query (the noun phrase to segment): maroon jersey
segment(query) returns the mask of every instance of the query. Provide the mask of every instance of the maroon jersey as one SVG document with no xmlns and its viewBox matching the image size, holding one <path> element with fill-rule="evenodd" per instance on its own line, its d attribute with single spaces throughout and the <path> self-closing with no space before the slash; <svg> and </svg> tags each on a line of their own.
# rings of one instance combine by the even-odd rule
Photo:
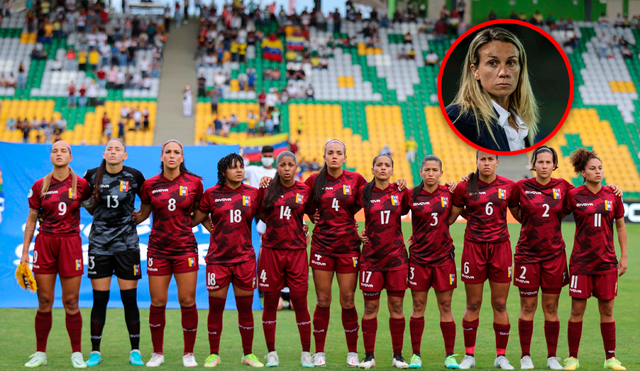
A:
<svg viewBox="0 0 640 371">
<path fill-rule="evenodd" d="M 297 250 L 295 249 L 306 249 L 306 237 L 303 229 L 304 219 L 304 214 L 309 212 L 311 208 L 310 193 L 310 188 L 301 182 L 296 181 L 291 187 L 282 186 L 282 196 L 275 201 L 274 206 L 268 213 L 264 215 L 264 221 L 267 226 L 266 230 L 262 238 L 262 248 Z M 266 196 L 267 188 L 261 188 L 259 191 L 261 200 Z M 260 213 L 264 213 L 266 211 L 261 207 Z"/>
<path fill-rule="evenodd" d="M 509 179 L 498 175 L 494 181 L 488 184 L 478 179 L 479 192 L 479 196 L 477 200 L 473 200 L 467 192 L 467 182 L 463 181 L 458 184 L 454 192 L 453 201 L 453 205 L 459 207 L 465 207 L 467 216 L 467 225 L 464 238 L 467 241 L 482 243 L 499 243 L 509 240 L 509 234 L 507 226 L 507 208 L 513 206 L 517 206 L 517 200 L 514 196 L 514 192 L 515 182 Z"/>
<path fill-rule="evenodd" d="M 565 246 L 561 230 L 561 216 L 563 212 L 563 203 L 569 190 L 573 189 L 573 186 L 563 179 L 553 179 L 546 185 L 542 185 L 534 178 L 519 180 L 515 188 L 516 198 L 519 203 L 522 226 L 518 243 L 516 247 L 515 259 L 516 263 L 525 264 L 537 263 L 554 258 L 564 252 Z"/>
<path fill-rule="evenodd" d="M 410 195 L 409 206 L 412 213 L 412 227 L 413 233 L 412 242 L 409 248 L 411 262 L 421 266 L 438 266 L 444 263 L 449 259 L 454 257 L 454 248 L 453 241 L 450 235 L 448 219 L 452 208 L 451 195 L 447 187 L 440 185 L 432 194 L 422 189 L 415 199 L 412 191 Z"/>
<path fill-rule="evenodd" d="M 197 177 L 186 173 L 181 173 L 176 179 L 170 180 L 159 174 L 146 180 L 143 184 L 140 196 L 142 204 L 151 204 L 153 212 L 153 221 L 152 230 L 149 238 L 148 255 L 154 257 L 180 256 L 189 253 L 197 253 L 197 244 L 192 231 L 192 212 L 202 197 L 203 187 L 201 180 Z"/>
<path fill-rule="evenodd" d="M 207 264 L 218 264 L 233 265 L 248 261 L 255 260 L 255 253 L 252 243 L 252 221 L 256 214 L 261 202 L 256 188 L 243 184 L 238 188 L 234 190 L 224 185 L 217 185 L 206 190 L 199 206 L 199 210 L 206 214 L 210 214 L 213 226 L 210 239 L 210 244 L 206 258 Z"/>
<path fill-rule="evenodd" d="M 360 240 L 358 236 L 357 226 L 354 215 L 361 209 L 357 194 L 360 188 L 367 183 L 366 179 L 358 173 L 345 170 L 337 179 L 327 174 L 327 182 L 319 205 L 314 203 L 313 207 L 319 211 L 319 221 L 314 228 L 311 246 L 314 252 L 323 256 L 338 257 L 355 257 L 359 255 Z M 305 183 L 312 191 L 317 172 L 306 179 Z"/>
<path fill-rule="evenodd" d="M 584 185 L 571 190 L 566 197 L 564 207 L 567 214 L 572 212 L 576 223 L 576 229 L 574 239 L 574 245 L 570 260 L 570 270 L 572 275 L 599 275 L 617 271 L 618 262 L 614 247 L 613 230 L 614 219 L 624 218 L 624 209 L 622 199 L 614 194 L 610 188 L 603 186 L 595 195 Z"/>
<path fill-rule="evenodd" d="M 28 194 L 28 201 L 30 209 L 38 210 L 40 221 L 39 232 L 64 234 L 67 233 L 79 233 L 81 202 L 91 197 L 91 189 L 88 183 L 85 179 L 78 177 L 77 184 L 77 194 L 73 195 L 72 188 L 73 179 L 71 174 L 62 182 L 52 177 L 48 190 L 43 198 L 40 195 L 44 179 L 40 179 L 35 182 Z"/>
<path fill-rule="evenodd" d="M 360 270 L 365 271 L 390 271 L 406 269 L 408 262 L 407 252 L 403 237 L 401 225 L 401 216 L 409 212 L 409 201 L 410 195 L 409 190 L 399 191 L 395 184 L 391 184 L 385 190 L 381 190 L 374 186 L 373 188 L 369 207 L 364 207 L 365 219 L 365 229 L 369 242 L 363 246 L 360 262 Z M 361 188 L 360 196 L 363 190 Z M 363 202 L 361 197 L 360 202 Z"/>
</svg>

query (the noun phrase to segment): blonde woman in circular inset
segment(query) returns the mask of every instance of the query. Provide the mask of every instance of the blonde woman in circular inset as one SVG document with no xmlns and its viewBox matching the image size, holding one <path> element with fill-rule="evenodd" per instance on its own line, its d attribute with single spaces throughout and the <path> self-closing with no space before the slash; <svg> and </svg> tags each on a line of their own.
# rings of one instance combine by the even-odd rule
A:
<svg viewBox="0 0 640 371">
<path fill-rule="evenodd" d="M 459 132 L 474 143 L 486 149 L 497 151 L 517 151 L 531 146 L 538 131 L 539 109 L 529 81 L 526 52 L 523 45 L 516 35 L 502 27 L 490 27 L 479 32 L 471 42 L 463 64 L 459 90 L 451 104 L 446 109 L 448 115 L 454 125 Z"/>
</svg>

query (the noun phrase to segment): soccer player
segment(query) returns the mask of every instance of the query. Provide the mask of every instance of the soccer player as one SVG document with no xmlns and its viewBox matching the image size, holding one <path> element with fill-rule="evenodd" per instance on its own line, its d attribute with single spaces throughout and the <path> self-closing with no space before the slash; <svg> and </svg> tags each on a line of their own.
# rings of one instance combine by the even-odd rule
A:
<svg viewBox="0 0 640 371">
<path fill-rule="evenodd" d="M 192 231 L 192 212 L 197 208 L 203 193 L 201 178 L 187 170 L 184 162 L 183 147 L 179 141 L 172 139 L 163 144 L 161 152 L 161 173 L 144 181 L 141 192 L 141 210 L 135 213 L 136 224 L 142 223 L 153 212 L 152 230 L 149 239 L 147 266 L 151 303 L 149 317 L 149 323 L 154 351 L 151 358 L 146 365 L 150 367 L 157 367 L 164 363 L 163 348 L 166 306 L 169 286 L 173 274 L 177 285 L 178 299 L 181 307 L 184 344 L 183 365 L 187 367 L 194 367 L 198 365 L 193 354 L 198 322 L 198 314 L 195 302 L 195 295 L 199 265 L 197 243 Z"/>
<path fill-rule="evenodd" d="M 205 361 L 204 367 L 216 367 L 221 361 L 219 350 L 223 321 L 223 317 L 229 284 L 233 282 L 233 287 L 238 314 L 238 325 L 242 339 L 243 355 L 241 362 L 253 367 L 264 367 L 252 351 L 254 328 L 254 322 L 252 308 L 254 291 L 256 284 L 256 259 L 251 236 L 251 225 L 260 204 L 258 189 L 242 183 L 245 173 L 243 158 L 234 152 L 221 159 L 218 163 L 218 184 L 206 190 L 193 219 L 193 226 L 209 221 L 210 215 L 213 226 L 211 233 L 210 244 L 206 258 L 207 266 L 206 284 L 209 291 L 209 304 L 208 327 L 210 354 Z"/>
<path fill-rule="evenodd" d="M 46 349 L 48 336 L 52 326 L 52 308 L 55 296 L 56 275 L 60 276 L 62 295 L 66 316 L 66 326 L 72 349 L 71 361 L 74 368 L 86 368 L 81 349 L 82 318 L 78 306 L 79 290 L 84 269 L 80 231 L 80 213 L 81 203 L 92 195 L 89 184 L 83 179 L 75 174 L 69 165 L 73 158 L 70 146 L 65 141 L 57 141 L 51 148 L 50 157 L 54 170 L 43 178 L 36 181 L 29 191 L 28 198 L 30 211 L 26 223 L 21 263 L 29 263 L 29 249 L 35 232 L 36 222 L 40 220 L 39 232 L 36 238 L 33 256 L 33 272 L 38 287 L 37 294 L 39 304 L 35 319 L 35 326 L 37 349 L 25 366 L 31 368 L 47 365 Z"/>
<path fill-rule="evenodd" d="M 259 262 L 258 286 L 264 293 L 263 328 L 268 351 L 266 367 L 279 366 L 279 359 L 275 347 L 275 338 L 277 314 L 277 308 L 281 290 L 285 285 L 290 288 L 291 301 L 295 314 L 302 346 L 301 362 L 303 367 L 314 367 L 310 351 L 311 323 L 307 304 L 308 278 L 307 244 L 303 226 L 303 215 L 309 213 L 310 205 L 309 199 L 310 189 L 305 184 L 294 179 L 297 167 L 296 156 L 287 150 L 278 155 L 276 162 L 277 173 L 269 187 L 260 189 L 261 206 L 258 216 L 268 225 L 263 236 Z"/>
<path fill-rule="evenodd" d="M 424 329 L 424 315 L 429 289 L 434 288 L 440 315 L 440 325 L 445 345 L 445 368 L 458 369 L 458 364 L 454 355 L 456 328 L 451 309 L 452 291 L 457 287 L 453 240 L 450 235 L 448 219 L 452 208 L 451 195 L 447 187 L 438 183 L 443 173 L 442 162 L 437 156 L 429 155 L 422 160 L 420 172 L 422 179 L 421 183 L 413 189 L 409 204 L 412 215 L 412 234 L 409 250 L 409 267 L 408 284 L 412 291 L 413 303 L 413 310 L 410 320 L 410 331 L 413 353 L 409 367 L 415 369 L 422 367 L 421 350 L 421 342 Z"/>
<path fill-rule="evenodd" d="M 85 178 L 93 190 L 92 199 L 86 203 L 87 209 L 94 217 L 89 237 L 88 274 L 92 284 L 94 301 L 91 313 L 91 333 L 92 351 L 87 362 L 88 367 L 99 365 L 102 361 L 100 346 L 110 294 L 111 279 L 113 274 L 117 275 L 131 347 L 129 362 L 133 365 L 144 366 L 139 348 L 140 334 L 140 317 L 137 302 L 137 289 L 138 281 L 141 277 L 139 240 L 134 219 L 132 215 L 135 209 L 135 196 L 140 197 L 140 191 L 145 180 L 144 176 L 138 170 L 122 165 L 128 156 L 125 143 L 115 138 L 108 141 L 105 147 L 102 161 L 99 167 L 86 171 Z"/>
<path fill-rule="evenodd" d="M 529 170 L 535 171 L 536 177 L 518 181 L 515 188 L 518 205 L 512 209 L 517 219 L 522 223 L 522 227 L 514 258 L 514 285 L 520 288 L 521 308 L 519 322 L 519 336 L 522 350 L 521 369 L 534 369 L 530 353 L 534 316 L 538 303 L 538 291 L 542 289 L 542 307 L 545 319 L 544 329 L 548 352 L 547 367 L 556 370 L 564 369 L 556 354 L 560 325 L 557 313 L 559 296 L 562 289 L 569 281 L 564 240 L 561 231 L 561 221 L 565 215 L 563 211 L 563 203 L 569 191 L 575 187 L 563 179 L 552 178 L 552 172 L 557 169 L 558 159 L 556 151 L 552 148 L 541 146 L 533 151 L 529 163 Z M 621 191 L 615 186 L 609 186 L 616 194 Z"/>
<path fill-rule="evenodd" d="M 579 366 L 578 353 L 582 330 L 582 323 L 588 297 L 597 297 L 600 316 L 600 325 L 605 351 L 604 369 L 626 370 L 615 357 L 616 331 L 613 309 L 618 286 L 618 276 L 622 276 L 627 271 L 627 238 L 624 220 L 624 209 L 621 197 L 615 195 L 612 190 L 602 186 L 604 173 L 601 161 L 594 152 L 583 148 L 573 152 L 570 159 L 576 173 L 582 176 L 586 184 L 571 190 L 564 201 L 565 213 L 573 212 L 576 225 L 574 244 L 569 266 L 571 275 L 569 292 L 572 299 L 571 314 L 568 325 L 568 341 L 570 357 L 565 360 L 565 370 L 576 370 Z M 614 245 L 613 228 L 615 222 L 620 248 L 620 259 L 617 258 Z"/>
<path fill-rule="evenodd" d="M 366 353 L 364 361 L 359 364 L 359 368 L 369 369 L 376 366 L 374 351 L 378 323 L 377 316 L 379 308 L 381 290 L 386 289 L 388 298 L 388 306 L 390 314 L 389 323 L 393 351 L 392 366 L 399 368 L 409 368 L 402 356 L 402 352 L 405 323 L 403 311 L 403 300 L 407 285 L 407 277 L 409 269 L 408 258 L 401 227 L 401 216 L 409 212 L 409 192 L 406 188 L 401 192 L 395 184 L 390 183 L 389 179 L 393 174 L 393 160 L 387 153 L 374 157 L 372 168 L 374 179 L 368 183 L 359 191 L 361 196 L 360 202 L 365 214 L 365 230 L 362 235 L 364 245 L 360 260 L 360 288 L 364 293 L 365 310 L 362 320 L 363 339 Z"/>
<path fill-rule="evenodd" d="M 316 291 L 317 301 L 313 322 L 316 351 L 314 361 L 314 366 L 326 366 L 324 348 L 329 323 L 333 277 L 336 272 L 342 310 L 342 321 L 345 333 L 348 351 L 347 356 L 347 366 L 357 367 L 359 363 L 357 351 L 358 331 L 359 327 L 357 310 L 353 301 L 358 277 L 358 260 L 360 253 L 360 241 L 354 216 L 360 209 L 356 194 L 367 182 L 363 176 L 354 172 L 343 170 L 343 165 L 347 157 L 345 144 L 335 139 L 325 143 L 324 156 L 325 164 L 319 173 L 311 175 L 304 183 L 313 190 L 313 206 L 317 211 L 319 220 L 314 228 L 311 245 L 311 257 L 310 264 L 313 270 L 313 278 Z"/>
<path fill-rule="evenodd" d="M 503 369 L 513 369 L 505 355 L 508 341 L 510 326 L 506 305 L 512 273 L 512 254 L 507 225 L 507 208 L 516 206 L 517 201 L 514 196 L 514 182 L 495 173 L 499 161 L 496 155 L 478 151 L 476 155 L 477 165 L 476 171 L 470 175 L 469 180 L 460 182 L 454 191 L 453 206 L 449 219 L 450 224 L 454 223 L 459 215 L 466 212 L 467 220 L 462 257 L 462 280 L 465 284 L 466 298 L 466 308 L 462 322 L 464 333 L 465 355 L 459 366 L 462 369 L 468 369 L 475 366 L 475 348 L 480 309 L 482 304 L 484 282 L 488 279 L 490 284 L 496 342 L 496 358 L 493 366 Z"/>
</svg>

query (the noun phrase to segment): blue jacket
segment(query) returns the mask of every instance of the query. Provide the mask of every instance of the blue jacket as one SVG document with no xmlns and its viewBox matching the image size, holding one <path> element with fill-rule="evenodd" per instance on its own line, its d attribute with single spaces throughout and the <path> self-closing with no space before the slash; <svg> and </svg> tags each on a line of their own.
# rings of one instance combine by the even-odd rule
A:
<svg viewBox="0 0 640 371">
<path fill-rule="evenodd" d="M 505 130 L 496 122 L 492 123 L 492 130 L 495 137 L 494 141 L 487 128 L 482 122 L 482 120 L 479 121 L 480 127 L 480 131 L 479 136 L 476 127 L 476 119 L 472 112 L 466 114 L 460 118 L 460 106 L 456 104 L 452 104 L 446 108 L 447 114 L 457 130 L 464 136 L 472 142 L 484 148 L 495 151 L 510 151 L 508 141 Z M 530 147 L 531 145 L 529 138 L 525 136 L 525 148 Z M 494 107 L 496 114 L 498 114 Z"/>
</svg>

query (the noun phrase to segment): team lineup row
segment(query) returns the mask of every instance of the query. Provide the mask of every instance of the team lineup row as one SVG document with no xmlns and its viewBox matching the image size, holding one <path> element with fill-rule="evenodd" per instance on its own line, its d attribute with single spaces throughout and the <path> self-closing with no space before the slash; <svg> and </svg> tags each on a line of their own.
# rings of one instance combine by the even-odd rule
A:
<svg viewBox="0 0 640 371">
<path fill-rule="evenodd" d="M 496 342 L 496 368 L 513 369 L 506 356 L 510 325 L 506 305 L 511 280 L 520 288 L 521 310 L 519 321 L 522 369 L 532 369 L 530 346 L 539 289 L 542 293 L 549 369 L 578 369 L 578 352 L 587 298 L 594 296 L 599 300 L 606 369 L 625 370 L 615 356 L 615 325 L 613 307 L 617 290 L 617 277 L 627 270 L 627 255 L 624 210 L 618 187 L 602 185 L 604 168 L 594 152 L 580 149 L 570 157 L 576 172 L 584 177 L 585 185 L 575 188 L 563 179 L 551 178 L 558 161 L 555 150 L 542 146 L 531 153 L 530 166 L 537 177 L 514 182 L 495 173 L 499 160 L 495 155 L 477 152 L 477 170 L 458 184 L 439 185 L 444 166 L 437 156 L 425 156 L 421 168 L 422 183 L 410 191 L 401 179 L 392 184 L 393 160 L 388 154 L 374 157 L 372 167 L 373 180 L 368 182 L 359 174 L 341 169 L 347 157 L 345 144 L 333 139 L 324 145 L 324 169 L 302 182 L 295 180 L 296 158 L 292 152 L 282 152 L 275 161 L 275 178 L 264 177 L 258 189 L 242 183 L 246 175 L 242 156 L 231 154 L 218 161 L 218 184 L 204 191 L 200 177 L 186 169 L 183 146 L 174 139 L 162 145 L 160 174 L 146 180 L 140 172 L 123 164 L 127 156 L 125 143 L 115 138 L 106 144 L 101 165 L 78 178 L 70 168 L 71 148 L 66 142 L 56 142 L 51 149 L 52 173 L 35 182 L 29 194 L 30 213 L 26 224 L 22 264 L 32 261 L 39 303 L 35 324 L 37 349 L 25 366 L 37 367 L 47 363 L 46 353 L 56 277 L 60 276 L 67 328 L 72 343 L 72 366 L 79 368 L 101 364 L 100 346 L 112 275 L 117 275 L 131 342 L 130 364 L 144 365 L 139 348 L 140 322 L 136 296 L 141 270 L 136 226 L 154 214 L 147 255 L 147 271 L 151 301 L 149 320 L 153 353 L 146 365 L 154 368 L 164 363 L 163 343 L 168 286 L 175 276 L 182 315 L 185 368 L 198 366 L 193 353 L 198 321 L 195 299 L 198 265 L 197 244 L 191 227 L 201 224 L 212 234 L 205 261 L 209 301 L 208 328 L 210 352 L 203 366 L 214 367 L 220 363 L 220 340 L 224 307 L 230 282 L 234 287 L 243 352 L 242 362 L 255 368 L 264 366 L 252 352 L 254 329 L 252 305 L 255 286 L 264 292 L 263 329 L 268 352 L 266 367 L 279 365 L 275 344 L 277 309 L 281 289 L 288 286 L 302 345 L 302 367 L 326 366 L 324 347 L 329 321 L 333 276 L 337 274 L 348 355 L 348 367 L 374 368 L 380 291 L 387 290 L 394 367 L 400 368 L 422 368 L 420 352 L 428 288 L 433 287 L 437 297 L 445 349 L 444 367 L 468 369 L 475 366 L 475 346 L 484 282 L 490 280 Z M 80 349 L 82 321 L 77 302 L 83 268 L 79 224 L 82 205 L 94 216 L 89 239 L 88 271 L 94 294 L 91 322 L 92 353 L 85 363 Z M 462 257 L 461 277 L 465 285 L 467 305 L 463 318 L 465 356 L 459 364 L 454 356 L 456 327 L 450 307 L 453 290 L 457 287 L 454 247 L 448 228 L 460 215 L 467 220 Z M 560 327 L 557 310 L 561 288 L 568 283 L 573 306 L 568 324 L 569 355 L 563 368 L 556 353 Z M 412 289 L 413 311 L 409 323 L 413 354 L 409 363 L 404 360 L 402 352 L 406 322 L 402 308 L 406 288 Z M 568 269 L 560 224 L 564 217 L 572 212 L 577 230 Z M 312 270 L 317 302 L 312 320 L 316 351 L 311 355 L 311 318 L 307 304 L 309 266 Z M 251 238 L 251 225 L 254 218 L 266 224 L 257 265 Z M 513 260 L 507 225 L 507 209 L 522 226 Z M 412 231 L 408 255 L 401 229 L 401 215 L 412 213 Z M 366 302 L 360 323 L 353 299 L 358 281 Z M 308 260 L 304 214 L 316 223 L 311 240 L 311 252 Z M 359 234 L 354 215 L 363 209 L 366 227 Z M 361 328 L 365 350 L 364 361 L 358 359 L 357 341 Z M 32 257 L 28 254 L 38 218 L 40 225 Z M 621 250 L 619 261 L 614 248 L 614 222 Z M 133 208 L 136 194 L 141 200 L 140 211 Z"/>
</svg>

